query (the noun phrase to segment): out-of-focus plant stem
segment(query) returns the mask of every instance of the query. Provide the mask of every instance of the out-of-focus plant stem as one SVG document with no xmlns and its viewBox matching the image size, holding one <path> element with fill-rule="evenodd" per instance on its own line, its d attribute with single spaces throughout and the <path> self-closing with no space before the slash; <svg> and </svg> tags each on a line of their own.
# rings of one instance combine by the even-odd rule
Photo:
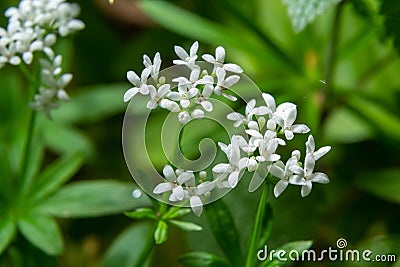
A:
<svg viewBox="0 0 400 267">
<path fill-rule="evenodd" d="M 154 229 L 154 230 L 150 232 L 150 233 L 147 238 L 144 248 L 141 254 L 133 267 L 140 267 L 147 266 L 145 265 L 148 260 L 149 259 L 155 245 L 154 235 L 153 235 L 155 228 Z M 155 227 L 157 227 L 156 225 Z"/>
<path fill-rule="evenodd" d="M 338 39 L 339 35 L 340 25 L 340 19 L 345 0 L 343 0 L 337 5 L 334 16 L 332 26 L 327 52 L 326 63 L 325 67 L 324 84 L 325 93 L 329 93 L 331 91 L 332 83 L 332 78 L 334 74 L 334 70 L 336 59 L 337 54 L 336 52 Z"/>
<path fill-rule="evenodd" d="M 263 32 L 261 30 L 255 23 L 244 15 L 241 11 L 237 9 L 235 5 L 228 0 L 223 0 L 227 8 L 238 18 L 239 18 L 242 23 L 256 34 L 264 42 L 268 45 L 273 52 L 275 54 L 288 66 L 294 71 L 298 74 L 303 74 L 303 69 L 296 64 L 285 52 L 281 49 Z"/>
<path fill-rule="evenodd" d="M 253 228 L 251 233 L 250 240 L 248 248 L 246 260 L 245 267 L 254 267 L 256 258 L 257 258 L 256 253 L 261 231 L 262 223 L 264 216 L 267 204 L 268 194 L 269 188 L 269 184 L 267 179 L 266 178 L 263 187 L 263 191 L 262 191 L 256 215 L 254 222 Z"/>
</svg>

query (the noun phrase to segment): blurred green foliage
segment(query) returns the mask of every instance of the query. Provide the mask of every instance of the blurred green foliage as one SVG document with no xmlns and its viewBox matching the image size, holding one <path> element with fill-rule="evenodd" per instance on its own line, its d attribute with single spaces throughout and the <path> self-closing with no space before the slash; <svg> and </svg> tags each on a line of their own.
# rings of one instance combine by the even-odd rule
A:
<svg viewBox="0 0 400 267">
<path fill-rule="evenodd" d="M 24 203 L 20 218 L 7 209 L 14 203 L 15 184 L 12 180 L 20 164 L 27 123 L 27 99 L 25 82 L 11 67 L 0 70 L 0 183 L 1 191 L 0 214 L 0 250 L 10 246 L 0 262 L 1 266 L 39 266 L 117 266 L 134 266 L 139 254 L 151 233 L 152 224 L 134 222 L 122 232 L 130 222 L 122 216 L 109 216 L 93 219 L 57 220 L 53 218 L 77 217 L 99 208 L 92 216 L 109 214 L 108 206 L 95 204 L 103 202 L 105 196 L 123 211 L 149 202 L 133 203 L 129 193 L 134 187 L 122 156 L 121 141 L 121 123 L 126 105 L 122 101 L 123 92 L 131 86 L 124 80 L 127 70 L 141 70 L 142 54 L 152 55 L 159 50 L 167 68 L 174 57 L 172 47 L 177 44 L 187 47 L 195 40 L 200 40 L 200 51 L 209 51 L 222 44 L 228 52 L 228 61 L 238 63 L 263 91 L 274 94 L 278 101 L 292 101 L 298 105 L 300 120 L 308 124 L 321 145 L 330 144 L 333 148 L 322 167 L 332 180 L 328 186 L 317 187 L 307 199 L 301 199 L 298 191 L 290 188 L 278 199 L 270 199 L 274 215 L 268 246 L 274 248 L 295 240 L 314 240 L 312 247 L 318 251 L 334 245 L 339 237 L 345 237 L 352 248 L 369 249 L 377 253 L 392 253 L 400 256 L 399 226 L 400 178 L 399 154 L 400 124 L 400 86 L 399 33 L 400 3 L 396 0 L 344 0 L 330 7 L 297 34 L 294 29 L 286 7 L 281 1 L 254 0 L 244 1 L 227 0 L 143 1 L 127 1 L 156 22 L 139 25 L 123 19 L 116 0 L 113 6 L 101 5 L 99 1 L 81 1 L 81 18 L 88 27 L 73 39 L 60 44 L 59 50 L 66 54 L 68 68 L 74 75 L 73 86 L 69 88 L 72 100 L 54 113 L 54 121 L 38 120 L 41 131 L 29 170 L 30 176 L 53 181 L 34 184 L 37 189 Z M 184 219 L 202 226 L 203 231 L 186 233 L 170 227 L 167 241 L 156 248 L 149 266 L 179 266 L 178 259 L 186 266 L 196 266 L 193 260 L 200 258 L 226 266 L 231 258 L 226 248 L 219 248 L 212 224 L 205 217 L 197 218 L 189 214 Z M 239 251 L 246 247 L 260 192 L 247 193 L 248 183 L 245 176 L 238 187 L 223 199 L 237 228 Z M 196 155 L 198 135 L 187 133 L 183 139 L 183 152 Z M 295 266 L 367 266 L 362 263 L 306 262 Z M 166 161 L 157 144 L 158 138 L 151 150 L 153 161 L 161 167 Z M 49 257 L 25 239 L 49 254 L 57 254 L 62 251 L 61 234 L 58 224 L 62 226 L 66 250 L 57 259 Z M 124 181 L 99 181 L 90 186 L 83 179 L 111 178 Z M 152 127 L 156 128 L 164 113 L 155 111 Z M 0 2 L 1 10 L 17 2 L 9 0 Z M 40 205 L 35 205 L 34 199 L 47 199 Z M 75 181 L 59 189 L 69 178 Z M 379 266 L 397 266 L 392 263 L 380 263 Z M 1 16 L 1 26 L 7 21 Z M 193 257 L 193 251 L 203 251 Z M 23 235 L 17 234 L 17 227 Z"/>
</svg>

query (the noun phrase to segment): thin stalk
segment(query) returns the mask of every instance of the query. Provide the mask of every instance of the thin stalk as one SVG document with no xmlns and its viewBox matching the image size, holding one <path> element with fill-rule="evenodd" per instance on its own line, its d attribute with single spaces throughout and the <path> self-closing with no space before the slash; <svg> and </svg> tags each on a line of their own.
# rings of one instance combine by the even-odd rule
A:
<svg viewBox="0 0 400 267">
<path fill-rule="evenodd" d="M 31 110 L 33 109 L 28 108 L 28 113 L 29 119 L 27 131 L 26 141 L 24 149 L 20 177 L 20 197 L 23 197 L 27 192 L 32 182 L 32 178 L 28 176 L 27 171 L 28 173 L 28 165 L 31 160 L 32 146 L 36 124 L 36 117 L 37 113 L 36 110 Z M 20 64 L 19 66 L 22 72 L 30 84 L 30 90 L 31 94 L 29 96 L 29 100 L 33 99 L 34 96 L 37 92 L 40 85 L 39 83 L 40 79 L 35 78 L 38 76 L 33 75 L 29 70 L 26 65 Z M 37 74 L 41 73 L 39 70 Z"/>
<path fill-rule="evenodd" d="M 340 18 L 343 7 L 345 1 L 341 1 L 338 5 L 335 11 L 330 37 L 330 41 L 328 45 L 327 56 L 324 79 L 325 80 L 324 84 L 325 84 L 324 88 L 326 92 L 330 92 L 332 86 L 331 85 L 332 78 L 334 74 L 334 67 L 336 60 L 337 55 L 336 51 L 337 49 L 337 45 L 340 27 Z"/>
<path fill-rule="evenodd" d="M 288 66 L 294 71 L 298 74 L 303 74 L 303 71 L 301 67 L 297 64 L 281 49 L 274 42 L 263 32 L 261 30 L 255 23 L 246 16 L 239 10 L 238 10 L 234 4 L 233 4 L 228 0 L 223 0 L 226 5 L 236 17 L 240 19 L 243 24 L 251 30 L 267 44 L 273 52 L 275 54 Z"/>
<path fill-rule="evenodd" d="M 146 261 L 148 260 L 152 252 L 155 245 L 154 237 L 153 235 L 155 228 L 154 229 L 154 230 L 150 232 L 150 233 L 147 238 L 144 248 L 138 259 L 133 267 L 141 267 L 145 266 Z M 157 227 L 156 225 L 155 227 Z"/>
<path fill-rule="evenodd" d="M 263 190 L 260 198 L 258 207 L 253 227 L 251 235 L 250 240 L 249 246 L 247 254 L 245 267 L 253 267 L 255 266 L 256 256 L 256 252 L 262 228 L 262 222 L 265 215 L 265 212 L 267 204 L 269 187 L 269 182 L 268 184 L 267 178 L 264 183 Z"/>
</svg>

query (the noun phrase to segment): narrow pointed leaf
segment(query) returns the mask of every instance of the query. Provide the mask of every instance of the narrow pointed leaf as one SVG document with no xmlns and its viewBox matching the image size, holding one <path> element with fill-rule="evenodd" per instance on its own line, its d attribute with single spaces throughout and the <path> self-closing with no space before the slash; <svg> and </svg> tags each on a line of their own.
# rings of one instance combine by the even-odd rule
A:
<svg viewBox="0 0 400 267">
<path fill-rule="evenodd" d="M 173 220 L 170 220 L 169 223 L 185 231 L 201 231 L 202 229 L 202 227 L 196 224 L 189 222 Z"/>
<path fill-rule="evenodd" d="M 152 234 L 153 226 L 148 223 L 138 223 L 140 224 L 135 224 L 128 228 L 123 231 L 113 242 L 110 247 L 107 251 L 102 264 L 100 265 L 103 267 L 138 267 L 139 260 L 143 257 L 142 254 L 145 254 L 147 249 L 153 249 L 148 247 L 150 245 L 154 245 L 154 241 L 148 245 L 149 237 L 153 240 L 153 232 Z M 149 266 L 146 263 L 145 266 Z"/>
<path fill-rule="evenodd" d="M 151 205 L 150 200 L 144 195 L 137 199 L 132 198 L 131 192 L 136 188 L 132 183 L 126 183 L 113 180 L 98 180 L 94 181 L 83 181 L 71 183 L 65 186 L 56 193 L 48 198 L 42 203 L 36 207 L 37 211 L 59 217 L 84 217 L 101 216 L 119 213 L 136 208 Z"/>
<path fill-rule="evenodd" d="M 138 208 L 133 211 L 123 213 L 128 217 L 134 219 L 157 219 L 157 217 L 153 209 L 151 208 Z"/>
<path fill-rule="evenodd" d="M 243 257 L 242 252 L 240 247 L 239 236 L 233 217 L 230 211 L 226 205 L 221 199 L 207 206 L 205 214 L 211 230 L 215 238 L 221 249 L 233 266 L 241 266 L 242 261 Z"/>
<path fill-rule="evenodd" d="M 9 218 L 1 218 L 0 223 L 0 256 L 4 250 L 5 250 L 12 240 L 16 233 L 16 227 L 15 223 L 12 219 L 8 217 Z"/>
<path fill-rule="evenodd" d="M 184 255 L 179 258 L 179 262 L 185 266 L 190 267 L 229 267 L 230 265 L 222 258 L 218 256 L 209 253 L 203 252 L 192 252 Z"/>
<path fill-rule="evenodd" d="M 75 153 L 60 157 L 56 161 L 49 165 L 46 169 L 41 172 L 37 178 L 37 182 L 34 186 L 32 193 L 32 201 L 38 201 L 44 198 L 53 193 L 57 190 L 74 175 L 77 171 L 83 164 L 83 157 L 81 153 Z"/>
<path fill-rule="evenodd" d="M 167 240 L 168 236 L 168 226 L 166 222 L 162 220 L 159 220 L 157 224 L 156 228 L 154 232 L 154 239 L 156 244 L 161 244 L 165 242 Z"/>
<path fill-rule="evenodd" d="M 33 245 L 37 247 L 46 253 L 50 255 L 57 255 L 62 253 L 64 245 L 63 244 L 63 238 L 60 230 L 58 225 L 56 221 L 50 217 L 38 214 L 36 214 L 20 219 L 17 223 L 19 229 L 26 239 L 30 241 Z"/>
</svg>

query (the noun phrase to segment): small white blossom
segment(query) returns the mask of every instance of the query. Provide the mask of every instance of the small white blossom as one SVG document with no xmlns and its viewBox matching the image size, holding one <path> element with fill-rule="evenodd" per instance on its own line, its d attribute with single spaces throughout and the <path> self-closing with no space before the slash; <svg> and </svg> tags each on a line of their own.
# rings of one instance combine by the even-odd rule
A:
<svg viewBox="0 0 400 267">
<path fill-rule="evenodd" d="M 289 169 L 293 166 L 296 166 L 298 163 L 298 159 L 296 156 L 292 156 L 287 162 L 285 166 L 282 161 L 279 161 L 273 164 L 272 165 L 270 169 L 270 173 L 276 177 L 280 179 L 280 181 L 275 185 L 274 190 L 274 194 L 276 198 L 280 195 L 281 195 L 293 178 L 293 172 Z"/>
<path fill-rule="evenodd" d="M 217 95 L 221 95 L 221 94 L 226 98 L 232 101 L 236 101 L 238 99 L 237 98 L 231 95 L 226 94 L 224 91 L 228 89 L 238 82 L 240 80 L 240 76 L 236 75 L 232 75 L 228 77 L 226 77 L 226 71 L 222 68 L 217 68 L 216 72 L 217 80 L 217 84 L 214 89 L 214 93 Z"/>
<path fill-rule="evenodd" d="M 158 105 L 161 100 L 171 92 L 169 84 L 162 84 L 157 90 L 153 85 L 149 85 L 148 87 L 149 93 L 151 98 L 147 104 L 147 108 L 151 109 L 155 109 Z"/>
<path fill-rule="evenodd" d="M 192 69 L 196 67 L 195 62 L 197 59 L 198 58 L 197 53 L 199 45 L 197 41 L 195 41 L 191 46 L 189 54 L 181 47 L 180 46 L 176 46 L 174 47 L 176 55 L 181 59 L 177 60 L 173 60 L 173 63 L 177 65 L 185 65 Z"/>
<path fill-rule="evenodd" d="M 124 95 L 124 102 L 126 102 L 132 99 L 136 94 L 140 92 L 141 94 L 146 95 L 149 93 L 149 89 L 147 83 L 147 79 L 148 79 L 151 72 L 150 68 L 146 68 L 142 71 L 140 79 L 139 76 L 133 71 L 128 71 L 127 74 L 127 78 L 132 85 L 134 85 L 135 86 L 131 88 L 126 91 Z"/>
<path fill-rule="evenodd" d="M 259 116 L 268 114 L 268 109 L 265 107 L 255 107 L 256 103 L 256 99 L 251 99 L 247 104 L 245 110 L 245 115 L 242 114 L 237 112 L 233 112 L 227 115 L 227 119 L 235 121 L 234 122 L 234 127 L 238 127 L 242 124 L 247 125 L 251 122 L 253 122 L 252 117 L 253 119 L 253 115 Z M 259 128 L 257 122 L 257 129 Z"/>
<path fill-rule="evenodd" d="M 233 72 L 236 73 L 241 73 L 244 71 L 238 65 L 230 63 L 224 64 L 225 58 L 225 49 L 221 46 L 220 46 L 216 48 L 215 53 L 215 57 L 209 54 L 204 54 L 202 57 L 204 60 L 214 65 L 214 69 L 213 72 L 216 72 L 218 68 L 221 68 L 227 71 Z"/>
<path fill-rule="evenodd" d="M 157 81 L 161 65 L 161 59 L 160 54 L 161 53 L 157 52 L 154 57 L 153 61 L 146 55 L 143 56 L 143 63 L 146 68 L 150 70 L 150 74 L 154 81 Z"/>
</svg>

